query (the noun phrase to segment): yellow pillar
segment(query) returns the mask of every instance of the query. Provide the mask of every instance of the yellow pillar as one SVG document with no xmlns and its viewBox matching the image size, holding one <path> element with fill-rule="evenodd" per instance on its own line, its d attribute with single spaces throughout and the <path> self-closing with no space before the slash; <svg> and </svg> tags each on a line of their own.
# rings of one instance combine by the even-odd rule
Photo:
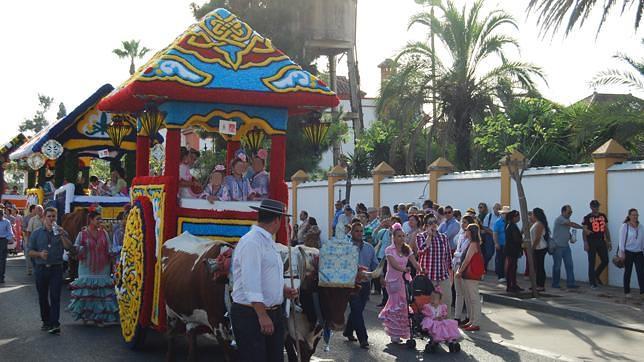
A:
<svg viewBox="0 0 644 362">
<path fill-rule="evenodd" d="M 510 164 L 513 164 L 517 168 L 517 164 L 521 164 L 525 161 L 525 157 L 522 153 L 515 149 L 511 154 L 502 158 L 499 163 L 500 167 L 501 194 L 501 198 L 500 202 L 502 206 L 511 206 L 511 200 L 512 180 L 510 172 Z"/>
<path fill-rule="evenodd" d="M 610 139 L 591 154 L 594 161 L 594 199 L 598 200 L 600 204 L 600 211 L 604 213 L 608 216 L 608 169 L 613 165 L 624 161 L 628 158 L 629 152 L 614 139 Z M 608 267 L 600 277 L 600 279 L 604 284 L 607 284 L 608 278 Z M 614 235 L 613 249 L 617 247 L 617 240 Z M 596 265 L 600 263 L 599 256 L 596 259 Z"/>
<path fill-rule="evenodd" d="M 395 174 L 395 170 L 385 162 L 383 160 L 377 167 L 372 170 L 373 182 L 373 195 L 372 206 L 376 208 L 380 208 L 381 202 L 381 183 L 385 178 L 393 176 Z"/>
<path fill-rule="evenodd" d="M 294 227 L 298 221 L 298 208 L 297 204 L 298 190 L 298 185 L 308 180 L 308 174 L 304 171 L 300 169 L 296 173 L 291 176 L 292 194 L 291 201 L 292 199 L 292 223 Z"/>
<path fill-rule="evenodd" d="M 446 174 L 453 172 L 454 167 L 449 161 L 442 157 L 440 157 L 433 162 L 433 163 L 429 165 L 427 170 L 429 177 L 429 198 L 435 203 L 439 203 L 438 196 L 438 182 L 440 177 Z"/>
<path fill-rule="evenodd" d="M 501 198 L 500 202 L 502 206 L 511 206 L 511 178 L 508 166 L 503 163 L 505 158 L 504 158 L 500 167 Z"/>
<path fill-rule="evenodd" d="M 333 222 L 335 210 L 334 205 L 334 185 L 339 181 L 347 177 L 347 173 L 345 169 L 339 165 L 336 165 L 328 174 L 328 234 L 330 238 L 333 233 Z"/>
</svg>

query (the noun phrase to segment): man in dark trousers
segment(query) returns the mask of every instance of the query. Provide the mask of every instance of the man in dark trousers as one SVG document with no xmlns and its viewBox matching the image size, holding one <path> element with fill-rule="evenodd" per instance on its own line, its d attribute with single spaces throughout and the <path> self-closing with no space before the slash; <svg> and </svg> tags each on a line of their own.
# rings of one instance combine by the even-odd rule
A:
<svg viewBox="0 0 644 362">
<path fill-rule="evenodd" d="M 69 239 L 67 233 L 56 224 L 57 214 L 57 209 L 49 206 L 45 211 L 44 226 L 31 233 L 29 241 L 29 255 L 35 263 L 36 286 L 38 293 L 42 325 L 41 329 L 52 334 L 60 334 L 60 297 L 63 278 L 63 250 L 72 248 L 72 243 Z"/>
<path fill-rule="evenodd" d="M 584 249 L 588 254 L 588 266 L 589 282 L 592 289 L 596 289 L 598 284 L 602 284 L 600 279 L 600 275 L 608 265 L 608 251 L 612 250 L 608 227 L 608 220 L 604 213 L 599 212 L 600 203 L 596 199 L 590 202 L 591 213 L 585 216 L 582 224 L 584 228 L 583 236 L 584 240 Z M 597 255 L 601 259 L 599 264 L 595 269 L 596 259 Z"/>
<path fill-rule="evenodd" d="M 361 287 L 358 293 L 351 296 L 349 302 L 350 308 L 350 312 L 343 335 L 350 341 L 356 341 L 353 332 L 355 331 L 361 348 L 369 349 L 368 337 L 363 315 L 364 310 L 370 294 L 370 280 L 359 283 Z M 370 272 L 374 271 L 378 266 L 378 262 L 373 245 L 363 242 L 363 225 L 359 222 L 354 222 L 351 227 L 351 236 L 353 244 L 359 249 L 359 256 L 358 265 L 364 267 Z"/>
<path fill-rule="evenodd" d="M 234 251 L 232 265 L 232 275 L 233 285 L 231 315 L 233 329 L 241 361 L 247 362 L 276 361 L 284 361 L 284 342 L 285 334 L 283 306 L 284 296 L 294 299 L 299 291 L 285 286 L 283 275 L 283 264 L 272 236 L 279 230 L 284 216 L 290 216 L 285 213 L 285 205 L 277 200 L 264 199 L 258 207 L 250 206 L 258 212 L 258 224 L 252 226 L 250 231 L 241 238 Z"/>
</svg>

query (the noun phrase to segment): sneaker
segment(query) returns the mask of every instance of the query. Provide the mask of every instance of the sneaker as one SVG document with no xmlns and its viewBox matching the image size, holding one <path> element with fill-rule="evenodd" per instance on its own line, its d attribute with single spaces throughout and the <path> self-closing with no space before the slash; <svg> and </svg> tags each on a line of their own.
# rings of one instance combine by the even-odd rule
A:
<svg viewBox="0 0 644 362">
<path fill-rule="evenodd" d="M 46 323 L 43 323 L 41 327 L 41 331 L 49 331 L 51 327 Z"/>
<path fill-rule="evenodd" d="M 360 348 L 365 349 L 369 349 L 370 346 L 368 342 L 366 341 L 362 341 L 364 342 L 360 342 Z"/>
<path fill-rule="evenodd" d="M 592 285 L 591 284 L 590 289 L 595 290 L 599 289 L 598 288 L 598 286 L 596 285 Z"/>
<path fill-rule="evenodd" d="M 507 281 L 506 278 L 499 278 L 498 281 L 498 283 L 505 283 Z"/>
<path fill-rule="evenodd" d="M 57 326 L 50 328 L 48 331 L 49 334 L 54 335 L 60 335 L 61 330 L 60 326 Z"/>
</svg>

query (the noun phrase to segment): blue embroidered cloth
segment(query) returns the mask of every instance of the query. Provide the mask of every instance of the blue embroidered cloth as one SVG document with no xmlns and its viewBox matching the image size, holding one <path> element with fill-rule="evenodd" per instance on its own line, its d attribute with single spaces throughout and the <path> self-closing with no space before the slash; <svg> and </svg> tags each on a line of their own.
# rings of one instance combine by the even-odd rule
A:
<svg viewBox="0 0 644 362">
<path fill-rule="evenodd" d="M 325 242 L 320 249 L 319 270 L 319 287 L 332 287 L 353 288 L 355 285 L 355 280 L 358 268 L 358 249 L 352 243 L 340 242 Z"/>
</svg>

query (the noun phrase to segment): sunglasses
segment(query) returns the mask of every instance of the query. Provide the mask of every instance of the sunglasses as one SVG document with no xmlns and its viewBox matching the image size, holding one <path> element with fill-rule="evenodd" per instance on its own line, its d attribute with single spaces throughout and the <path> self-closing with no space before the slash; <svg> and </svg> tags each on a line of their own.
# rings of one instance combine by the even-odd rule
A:
<svg viewBox="0 0 644 362">
<path fill-rule="evenodd" d="M 454 212 L 450 211 L 445 211 L 445 214 L 451 214 Z"/>
</svg>

